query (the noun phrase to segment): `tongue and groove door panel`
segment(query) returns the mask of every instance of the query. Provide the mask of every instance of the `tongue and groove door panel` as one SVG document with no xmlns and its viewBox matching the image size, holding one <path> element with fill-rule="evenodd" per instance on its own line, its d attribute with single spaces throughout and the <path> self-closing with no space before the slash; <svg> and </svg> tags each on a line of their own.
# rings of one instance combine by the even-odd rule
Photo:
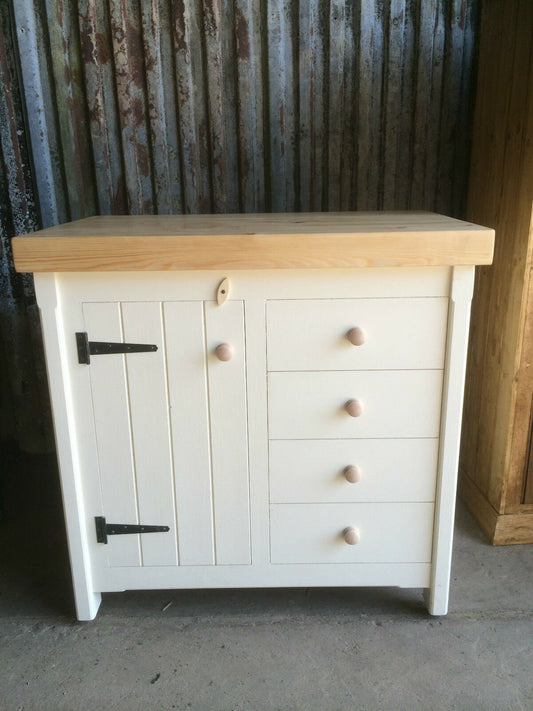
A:
<svg viewBox="0 0 533 711">
<path fill-rule="evenodd" d="M 170 532 L 113 536 L 108 539 L 108 566 L 152 566 L 246 564 L 251 563 L 248 482 L 243 307 L 242 302 L 229 302 L 217 310 L 213 304 L 201 302 L 164 302 L 84 303 L 83 311 L 89 337 L 94 340 L 154 343 L 159 349 L 155 352 L 93 357 L 89 366 L 96 432 L 103 508 L 106 519 L 115 523 L 168 524 Z M 233 356 L 229 362 L 221 362 L 213 353 L 221 342 L 232 343 Z M 235 443 L 221 459 L 215 450 L 228 440 Z"/>
<path fill-rule="evenodd" d="M 138 523 L 136 482 L 132 440 L 125 358 L 121 354 L 92 358 L 89 368 L 92 396 L 92 406 L 95 425 L 101 494 L 109 521 Z M 88 334 L 98 334 L 99 339 L 114 342 L 123 342 L 121 309 L 118 303 L 84 304 L 84 320 Z M 109 566 L 141 566 L 140 536 L 135 535 L 117 537 L 117 545 L 113 540 L 107 548 Z"/>
</svg>

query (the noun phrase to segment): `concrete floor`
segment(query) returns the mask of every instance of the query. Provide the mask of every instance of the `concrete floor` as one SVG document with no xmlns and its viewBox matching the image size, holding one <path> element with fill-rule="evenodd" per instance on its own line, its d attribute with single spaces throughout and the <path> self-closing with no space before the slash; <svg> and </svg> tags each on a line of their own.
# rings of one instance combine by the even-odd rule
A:
<svg viewBox="0 0 533 711">
<path fill-rule="evenodd" d="M 98 618 L 92 623 L 77 623 L 73 617 L 69 573 L 55 469 L 52 459 L 12 459 L 11 473 L 3 479 L 4 518 L 0 522 L 0 710 L 69 711 L 159 709 L 225 710 L 386 711 L 449 709 L 494 711 L 533 709 L 533 546 L 492 548 L 461 504 L 457 515 L 450 612 L 445 618 L 430 618 L 423 608 L 421 591 L 333 589 L 155 592 L 105 595 Z"/>
</svg>

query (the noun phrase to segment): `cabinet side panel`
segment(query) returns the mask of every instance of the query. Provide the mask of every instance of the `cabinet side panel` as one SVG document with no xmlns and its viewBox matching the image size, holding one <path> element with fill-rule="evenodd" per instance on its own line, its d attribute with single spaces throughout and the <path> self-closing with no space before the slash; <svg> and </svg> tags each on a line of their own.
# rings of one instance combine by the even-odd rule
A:
<svg viewBox="0 0 533 711">
<path fill-rule="evenodd" d="M 432 582 L 428 603 L 429 613 L 437 615 L 446 614 L 448 607 L 457 479 L 465 375 L 471 302 L 474 282 L 474 267 L 459 267 L 455 268 L 451 293 L 448 323 L 445 375 L 444 380 L 439 459 L 438 466 L 436 503 L 432 567 Z"/>
<path fill-rule="evenodd" d="M 170 526 L 170 532 L 141 534 L 142 561 L 145 566 L 174 565 L 178 563 L 173 469 L 172 464 L 163 327 L 161 303 L 122 303 L 124 338 L 126 342 L 155 344 L 158 348 L 157 352 L 127 354 L 126 359 L 138 497 L 139 517 L 141 524 Z"/>
<path fill-rule="evenodd" d="M 214 564 L 214 535 L 206 371 L 205 362 L 205 342 L 203 304 L 199 302 L 171 302 L 163 304 L 166 350 L 176 495 L 179 554 L 180 565 L 202 565 Z"/>
<path fill-rule="evenodd" d="M 91 561 L 91 555 L 86 522 L 86 512 L 87 504 L 85 500 L 76 427 L 73 387 L 69 365 L 72 361 L 68 345 L 68 327 L 65 323 L 62 301 L 59 297 L 60 286 L 54 274 L 37 274 L 35 278 L 36 295 L 40 310 L 53 415 L 63 503 L 77 616 L 79 620 L 92 620 L 96 615 L 101 601 L 100 588 L 93 581 L 94 570 Z"/>
<path fill-rule="evenodd" d="M 245 372 L 244 312 L 243 302 L 229 302 L 220 307 L 214 302 L 205 302 L 206 338 L 210 415 L 211 444 L 215 522 L 216 564 L 249 564 L 251 560 L 249 485 L 248 465 L 248 439 L 246 409 L 247 398 Z M 227 343 L 233 350 L 231 360 L 220 361 L 215 354 L 216 346 Z"/>
<path fill-rule="evenodd" d="M 101 487 L 104 514 L 108 522 L 138 524 L 137 498 L 128 401 L 128 391 L 124 356 L 120 354 L 92 358 L 89 368 Z M 84 303 L 83 308 L 84 322 L 90 340 L 99 341 L 119 342 L 123 341 L 120 308 L 120 303 Z M 138 535 L 110 537 L 106 551 L 109 566 L 140 565 L 140 543 Z"/>
</svg>

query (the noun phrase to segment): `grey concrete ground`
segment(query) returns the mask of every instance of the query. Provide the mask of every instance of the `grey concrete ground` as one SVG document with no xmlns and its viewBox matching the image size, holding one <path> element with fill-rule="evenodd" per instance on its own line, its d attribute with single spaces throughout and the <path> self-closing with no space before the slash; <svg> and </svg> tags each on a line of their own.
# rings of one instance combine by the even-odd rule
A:
<svg viewBox="0 0 533 711">
<path fill-rule="evenodd" d="M 533 709 L 533 546 L 490 547 L 468 513 L 458 505 L 450 612 L 445 618 L 431 618 L 425 612 L 420 591 L 339 589 L 155 592 L 106 595 L 96 622 L 80 624 L 73 619 L 67 558 L 53 463 L 25 458 L 3 482 L 4 517 L 0 524 L 0 708 L 5 711 L 40 709 L 54 711 L 135 709 L 249 710 L 402 711 L 442 709 L 473 711 Z"/>
</svg>

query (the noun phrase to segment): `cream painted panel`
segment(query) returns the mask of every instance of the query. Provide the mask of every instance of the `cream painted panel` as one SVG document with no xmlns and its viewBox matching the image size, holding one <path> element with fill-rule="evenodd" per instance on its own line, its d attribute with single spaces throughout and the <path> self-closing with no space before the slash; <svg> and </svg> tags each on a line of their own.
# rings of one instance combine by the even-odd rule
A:
<svg viewBox="0 0 533 711">
<path fill-rule="evenodd" d="M 202 302 L 166 302 L 163 307 L 164 315 L 173 459 L 176 494 L 179 558 L 181 565 L 215 564 L 209 424 L 205 354 L 204 316 Z"/>
<path fill-rule="evenodd" d="M 269 374 L 269 438 L 274 439 L 387 438 L 438 437 L 439 433 L 442 386 L 442 371 L 436 370 L 418 371 L 403 371 L 275 372 Z M 344 407 L 352 398 L 362 403 L 363 413 L 357 417 L 350 416 Z"/>
<path fill-rule="evenodd" d="M 275 440 L 270 442 L 270 502 L 275 503 L 337 502 L 429 502 L 434 501 L 436 480 L 438 449 L 438 439 L 370 439 L 366 440 Z M 347 479 L 343 471 L 349 466 L 357 466 L 360 476 L 359 481 L 351 483 Z"/>
<path fill-rule="evenodd" d="M 420 369 L 443 368 L 448 298 L 414 298 L 384 299 L 331 299 L 270 301 L 267 305 L 267 341 L 269 370 L 285 370 Z M 352 328 L 362 329 L 364 343 L 354 346 L 346 336 Z"/>
<path fill-rule="evenodd" d="M 281 564 L 328 563 L 404 563 L 427 562 L 431 561 L 431 549 L 434 506 L 430 503 L 397 503 L 363 504 L 281 504 L 271 506 L 271 562 Z M 356 528 L 360 541 L 355 545 L 348 545 L 344 538 L 344 531 L 350 527 Z"/>
<path fill-rule="evenodd" d="M 126 356 L 138 497 L 139 519 L 141 524 L 170 526 L 170 532 L 141 534 L 142 561 L 144 566 L 173 565 L 178 564 L 175 505 L 168 404 L 167 381 L 165 369 L 165 354 L 161 303 L 122 303 L 124 341 L 154 344 L 158 346 L 158 352 L 134 353 Z"/>
<path fill-rule="evenodd" d="M 119 354 L 100 356 L 93 356 L 88 367 L 90 376 L 98 458 L 100 482 L 104 511 L 92 513 L 106 516 L 107 523 L 138 523 L 137 496 L 131 436 L 131 426 L 129 414 L 128 389 L 124 356 Z M 83 303 L 84 321 L 89 340 L 98 341 L 123 342 L 120 303 Z M 128 566 L 141 564 L 139 535 L 109 536 L 106 552 L 109 566 Z M 88 476 L 97 476 L 97 472 L 87 472 Z"/>
<path fill-rule="evenodd" d="M 206 337 L 212 459 L 216 563 L 220 565 L 227 564 L 251 564 L 247 415 L 247 399 L 245 371 L 244 304 L 239 301 L 229 301 L 220 307 L 214 302 L 204 302 L 206 329 Z M 228 346 L 229 360 L 221 360 L 216 350 L 223 345 Z"/>
</svg>

